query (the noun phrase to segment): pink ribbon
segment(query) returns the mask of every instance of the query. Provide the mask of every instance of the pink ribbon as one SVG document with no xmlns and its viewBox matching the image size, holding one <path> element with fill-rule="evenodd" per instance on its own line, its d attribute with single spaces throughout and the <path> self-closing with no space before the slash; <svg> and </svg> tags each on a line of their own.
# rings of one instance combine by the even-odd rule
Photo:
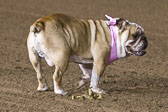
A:
<svg viewBox="0 0 168 112">
<path fill-rule="evenodd" d="M 109 26 L 110 24 L 111 36 L 111 47 L 109 59 L 107 64 L 109 65 L 110 64 L 114 61 L 118 59 L 117 54 L 116 40 L 116 35 L 114 31 L 114 27 L 116 23 L 116 19 L 112 19 L 111 17 L 110 21 Z"/>
</svg>

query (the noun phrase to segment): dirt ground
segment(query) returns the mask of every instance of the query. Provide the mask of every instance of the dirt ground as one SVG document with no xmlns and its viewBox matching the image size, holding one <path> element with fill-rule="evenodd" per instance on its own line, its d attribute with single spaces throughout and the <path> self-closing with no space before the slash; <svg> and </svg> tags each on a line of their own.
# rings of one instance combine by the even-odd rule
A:
<svg viewBox="0 0 168 112">
<path fill-rule="evenodd" d="M 0 0 L 0 112 L 56 112 L 132 112 L 168 112 L 168 45 L 168 32 L 167 34 L 168 26 L 168 0 Z M 43 68 L 50 90 L 45 92 L 36 92 L 37 84 L 36 74 L 29 61 L 27 51 L 26 43 L 29 27 L 37 18 L 53 13 L 64 13 L 79 18 L 105 19 L 104 14 L 108 14 L 114 17 L 121 17 L 140 24 L 145 30 L 149 43 L 146 56 L 138 57 L 131 56 L 131 57 L 119 60 L 108 66 L 100 83 L 101 87 L 108 92 L 102 100 L 72 100 L 70 95 L 68 96 L 62 96 L 54 94 L 53 90 L 52 77 L 53 69 L 48 67 L 45 63 Z M 75 85 L 82 75 L 82 73 L 77 64 L 71 63 L 63 78 L 63 87 L 72 95 L 84 94 L 87 90 L 89 85 L 87 85 L 78 90 L 75 89 Z"/>
</svg>

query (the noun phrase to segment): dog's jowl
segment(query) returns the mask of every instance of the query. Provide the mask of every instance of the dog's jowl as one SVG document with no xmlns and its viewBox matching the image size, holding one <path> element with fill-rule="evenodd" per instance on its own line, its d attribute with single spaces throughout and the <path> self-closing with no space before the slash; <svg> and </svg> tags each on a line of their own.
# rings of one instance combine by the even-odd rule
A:
<svg viewBox="0 0 168 112">
<path fill-rule="evenodd" d="M 67 68 L 69 62 L 73 62 L 78 63 L 83 73 L 83 78 L 79 83 L 79 87 L 88 82 L 90 82 L 90 86 L 93 92 L 98 93 L 104 93 L 104 91 L 98 87 L 99 81 L 107 65 L 118 59 L 130 56 L 130 55 L 141 56 L 146 53 L 145 49 L 147 48 L 148 43 L 145 35 L 144 30 L 141 26 L 135 23 L 130 22 L 127 20 L 120 18 L 113 18 L 106 15 L 108 20 L 82 20 L 73 18 L 66 15 L 60 14 L 56 14 L 44 17 L 37 20 L 30 28 L 29 37 L 28 35 L 27 44 L 28 48 L 29 58 L 37 74 L 38 83 L 39 83 L 37 90 L 40 91 L 44 91 L 48 89 L 48 87 L 44 78 L 44 75 L 41 70 L 41 58 L 44 58 L 49 66 L 55 66 L 55 71 L 53 75 L 54 91 L 56 94 L 60 94 L 64 95 L 68 93 L 63 89 L 61 84 L 62 76 Z"/>
</svg>

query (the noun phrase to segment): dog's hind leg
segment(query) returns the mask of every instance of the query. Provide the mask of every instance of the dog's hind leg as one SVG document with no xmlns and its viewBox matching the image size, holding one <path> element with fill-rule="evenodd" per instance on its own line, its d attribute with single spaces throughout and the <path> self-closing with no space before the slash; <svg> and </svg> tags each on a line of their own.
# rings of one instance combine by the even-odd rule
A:
<svg viewBox="0 0 168 112">
<path fill-rule="evenodd" d="M 44 91 L 48 90 L 48 87 L 45 80 L 44 76 L 42 72 L 41 63 L 41 59 L 38 55 L 33 46 L 31 43 L 31 39 L 29 37 L 28 41 L 28 45 L 27 43 L 28 47 L 28 50 L 30 62 L 31 62 L 37 74 L 38 83 L 38 87 L 37 90 L 40 91 Z"/>
<path fill-rule="evenodd" d="M 66 95 L 68 93 L 65 91 L 64 90 L 61 85 L 61 84 L 63 73 L 58 65 L 55 65 L 55 71 L 53 75 L 54 91 L 56 94 Z"/>
<path fill-rule="evenodd" d="M 77 86 L 77 88 L 79 88 L 86 84 L 90 81 L 91 74 L 92 72 L 93 64 L 79 64 L 79 66 L 83 73 L 83 77 L 82 78 L 79 82 Z"/>
<path fill-rule="evenodd" d="M 60 59 L 59 61 L 55 63 L 55 71 L 53 75 L 54 90 L 55 93 L 57 94 L 66 95 L 67 93 L 67 92 L 63 90 L 65 89 L 63 89 L 61 84 L 62 80 L 63 73 L 64 73 L 66 69 L 68 64 L 68 60 L 64 59 L 66 60 L 62 60 Z"/>
</svg>

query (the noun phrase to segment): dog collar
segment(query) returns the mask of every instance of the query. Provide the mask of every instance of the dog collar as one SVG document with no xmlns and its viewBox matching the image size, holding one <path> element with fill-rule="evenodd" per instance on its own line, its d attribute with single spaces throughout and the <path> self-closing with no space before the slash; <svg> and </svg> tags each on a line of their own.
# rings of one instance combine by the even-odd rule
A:
<svg viewBox="0 0 168 112">
<path fill-rule="evenodd" d="M 118 59 L 117 54 L 116 41 L 116 35 L 114 31 L 114 27 L 116 23 L 116 19 L 113 19 L 112 17 L 105 15 L 105 16 L 110 20 L 105 22 L 110 26 L 111 36 L 111 41 L 110 48 L 111 46 L 110 50 L 110 54 L 109 59 L 107 64 L 109 65 L 110 64 L 114 61 Z"/>
</svg>

